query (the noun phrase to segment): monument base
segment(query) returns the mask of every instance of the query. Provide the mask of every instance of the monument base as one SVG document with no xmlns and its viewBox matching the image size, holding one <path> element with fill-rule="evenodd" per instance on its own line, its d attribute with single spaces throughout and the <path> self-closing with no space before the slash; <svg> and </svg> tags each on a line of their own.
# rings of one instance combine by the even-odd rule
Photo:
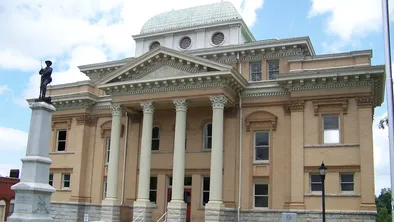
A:
<svg viewBox="0 0 394 222">
<path fill-rule="evenodd" d="M 44 102 L 48 104 L 52 104 L 51 99 L 51 97 L 43 97 L 45 98 L 40 98 L 35 100 L 35 102 Z"/>
</svg>

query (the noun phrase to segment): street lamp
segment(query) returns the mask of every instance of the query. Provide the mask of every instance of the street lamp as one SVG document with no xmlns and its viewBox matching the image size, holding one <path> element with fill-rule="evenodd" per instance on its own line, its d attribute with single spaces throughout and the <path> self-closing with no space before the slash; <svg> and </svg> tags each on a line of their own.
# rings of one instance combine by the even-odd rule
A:
<svg viewBox="0 0 394 222">
<path fill-rule="evenodd" d="M 325 165 L 323 161 L 319 169 L 319 172 L 321 177 L 322 183 L 322 214 L 323 220 L 321 221 L 325 222 L 326 221 L 325 218 L 325 179 L 326 171 L 327 167 Z"/>
</svg>

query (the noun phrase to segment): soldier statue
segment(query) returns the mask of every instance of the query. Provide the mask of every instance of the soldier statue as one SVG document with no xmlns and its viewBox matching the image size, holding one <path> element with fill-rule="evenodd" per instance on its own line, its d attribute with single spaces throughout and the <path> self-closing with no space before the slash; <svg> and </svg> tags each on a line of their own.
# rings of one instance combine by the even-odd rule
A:
<svg viewBox="0 0 394 222">
<path fill-rule="evenodd" d="M 40 93 L 38 101 L 43 101 L 49 103 L 51 103 L 51 98 L 46 96 L 47 85 L 52 82 L 52 78 L 51 75 L 53 70 L 50 66 L 52 65 L 52 62 L 48 60 L 44 62 L 47 66 L 44 68 L 40 68 L 42 69 L 38 72 L 41 76 L 40 89 Z"/>
</svg>

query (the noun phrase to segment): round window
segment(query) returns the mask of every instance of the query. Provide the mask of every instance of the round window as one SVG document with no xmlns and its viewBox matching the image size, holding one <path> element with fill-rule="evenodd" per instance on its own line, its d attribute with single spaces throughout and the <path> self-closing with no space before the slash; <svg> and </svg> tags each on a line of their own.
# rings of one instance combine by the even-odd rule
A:
<svg viewBox="0 0 394 222">
<path fill-rule="evenodd" d="M 191 43 L 191 39 L 189 37 L 185 37 L 181 39 L 180 44 L 179 44 L 181 49 L 186 49 L 190 47 Z"/>
<path fill-rule="evenodd" d="M 224 34 L 220 32 L 216 33 L 212 36 L 212 43 L 215 45 L 220 45 L 224 40 Z"/>
<path fill-rule="evenodd" d="M 153 42 L 150 47 L 150 50 L 154 50 L 152 49 L 156 48 L 160 46 L 160 43 L 156 41 L 157 42 Z"/>
</svg>

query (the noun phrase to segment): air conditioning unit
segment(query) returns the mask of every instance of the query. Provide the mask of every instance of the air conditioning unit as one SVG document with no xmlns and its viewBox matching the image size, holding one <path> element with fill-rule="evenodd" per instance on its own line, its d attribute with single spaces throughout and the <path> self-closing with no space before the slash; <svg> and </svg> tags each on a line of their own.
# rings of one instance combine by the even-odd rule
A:
<svg viewBox="0 0 394 222">
<path fill-rule="evenodd" d="M 295 213 L 282 213 L 282 220 L 280 221 L 285 222 L 297 222 L 297 214 Z"/>
</svg>

